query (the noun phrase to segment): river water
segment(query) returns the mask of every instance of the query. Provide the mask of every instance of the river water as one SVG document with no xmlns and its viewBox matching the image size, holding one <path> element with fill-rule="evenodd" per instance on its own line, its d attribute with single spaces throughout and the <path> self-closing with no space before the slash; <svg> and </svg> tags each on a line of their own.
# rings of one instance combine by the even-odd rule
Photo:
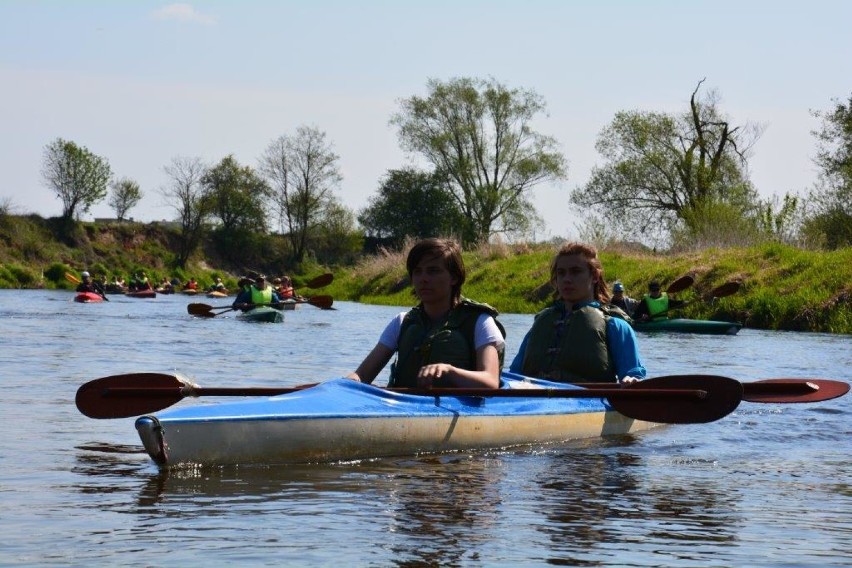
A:
<svg viewBox="0 0 852 568">
<path fill-rule="evenodd" d="M 0 565 L 240 566 L 525 566 L 852 566 L 852 395 L 817 404 L 742 404 L 732 415 L 712 424 L 669 426 L 630 436 L 472 453 L 392 458 L 337 464 L 160 471 L 142 450 L 131 419 L 92 420 L 78 413 L 73 398 L 80 384 L 100 376 L 145 371 L 180 371 L 204 386 L 288 386 L 341 376 L 355 368 L 397 309 L 339 302 L 328 312 L 306 305 L 286 314 L 284 324 L 249 324 L 227 316 L 200 320 L 186 315 L 188 302 L 223 303 L 177 295 L 146 300 L 112 296 L 107 304 L 75 304 L 71 292 L 0 290 L 0 412 L 7 430 L 0 443 Z M 684 373 L 724 374 L 744 381 L 775 377 L 823 377 L 852 382 L 852 336 L 774 332 L 744 329 L 736 336 L 640 335 L 640 345 L 650 376 Z M 500 316 L 508 331 L 508 358 L 512 357 L 533 316 L 508 314 Z"/>
</svg>

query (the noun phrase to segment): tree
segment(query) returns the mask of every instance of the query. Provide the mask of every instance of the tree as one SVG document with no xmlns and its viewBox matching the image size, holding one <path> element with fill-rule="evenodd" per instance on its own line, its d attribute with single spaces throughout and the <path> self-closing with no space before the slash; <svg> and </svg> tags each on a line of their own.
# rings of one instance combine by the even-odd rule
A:
<svg viewBox="0 0 852 568">
<path fill-rule="evenodd" d="M 269 186 L 248 166 L 240 166 L 232 154 L 202 175 L 201 182 L 205 189 L 205 193 L 209 201 L 209 211 L 212 216 L 219 220 L 221 229 L 229 234 L 239 230 L 258 231 L 266 232 L 265 210 L 263 206 L 265 199 L 269 192 Z"/>
<path fill-rule="evenodd" d="M 732 126 L 718 108 L 718 96 L 712 92 L 703 99 L 698 97 L 701 80 L 691 95 L 689 110 L 679 115 L 652 112 L 626 111 L 617 113 L 613 121 L 599 136 L 596 147 L 608 163 L 594 169 L 588 183 L 572 192 L 572 201 L 579 206 L 591 208 L 629 235 L 653 235 L 658 230 L 664 235 L 679 226 L 690 230 L 690 223 L 705 221 L 699 213 L 712 211 L 715 204 L 726 204 L 725 210 L 742 216 L 754 209 L 758 197 L 747 175 L 747 160 L 752 146 L 760 138 L 761 128 L 753 125 Z"/>
<path fill-rule="evenodd" d="M 178 266 L 183 268 L 201 241 L 204 229 L 204 221 L 207 214 L 207 206 L 201 180 L 208 168 L 199 158 L 177 157 L 172 160 L 170 165 L 164 167 L 164 171 L 170 179 L 170 184 L 160 192 L 177 212 L 179 222 L 181 227 L 179 248 L 176 260 Z"/>
<path fill-rule="evenodd" d="M 87 148 L 78 146 L 73 142 L 58 138 L 45 147 L 42 175 L 47 185 L 56 192 L 63 204 L 62 219 L 70 220 L 88 212 L 92 206 L 102 200 L 107 195 L 107 185 L 111 176 L 111 169 L 107 160 L 92 153 Z"/>
<path fill-rule="evenodd" d="M 464 215 L 463 241 L 467 243 L 487 240 L 493 232 L 510 232 L 518 229 L 516 221 L 536 215 L 529 197 L 533 187 L 540 183 L 566 177 L 565 159 L 557 150 L 556 139 L 535 132 L 530 125 L 533 118 L 546 110 L 544 100 L 533 91 L 508 88 L 492 79 L 457 78 L 445 83 L 431 79 L 427 85 L 429 92 L 426 98 L 414 96 L 401 102 L 401 110 L 392 117 L 391 123 L 397 127 L 401 144 L 407 151 L 421 154 L 434 168 L 448 179 L 450 192 Z"/>
<path fill-rule="evenodd" d="M 410 168 L 389 171 L 381 182 L 377 196 L 371 197 L 369 205 L 358 215 L 358 220 L 369 236 L 382 238 L 388 240 L 390 245 L 399 248 L 408 237 L 416 239 L 452 235 L 464 224 L 464 218 L 460 209 L 452 194 L 447 187 L 447 181 L 441 174 L 421 172 Z"/>
<path fill-rule="evenodd" d="M 112 193 L 109 200 L 110 207 L 115 211 L 117 219 L 120 221 L 124 220 L 125 216 L 130 209 L 139 203 L 142 197 L 142 193 L 139 184 L 133 180 L 128 178 L 122 178 L 111 183 Z"/>
<path fill-rule="evenodd" d="M 852 94 L 847 103 L 834 99 L 835 107 L 830 111 L 813 111 L 814 116 L 822 119 L 821 129 L 813 132 L 818 141 L 818 152 L 814 161 L 820 170 L 819 180 L 811 192 L 809 202 L 809 210 L 804 223 L 803 231 L 825 246 L 832 249 L 852 245 Z"/>
<path fill-rule="evenodd" d="M 281 225 L 291 244 L 295 261 L 299 263 L 303 261 L 311 237 L 322 223 L 324 214 L 337 202 L 333 192 L 342 179 L 338 163 L 339 158 L 326 138 L 326 134 L 314 127 L 300 126 L 294 135 L 280 137 L 269 145 L 261 158 L 260 169 L 272 187 L 272 198 L 278 212 Z"/>
</svg>

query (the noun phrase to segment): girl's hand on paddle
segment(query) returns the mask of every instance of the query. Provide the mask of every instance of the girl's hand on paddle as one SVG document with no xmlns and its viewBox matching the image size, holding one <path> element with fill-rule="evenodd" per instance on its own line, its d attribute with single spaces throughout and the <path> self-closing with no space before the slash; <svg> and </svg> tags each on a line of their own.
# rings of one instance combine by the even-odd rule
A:
<svg viewBox="0 0 852 568">
<path fill-rule="evenodd" d="M 419 388 L 430 388 L 442 379 L 445 383 L 455 374 L 455 369 L 452 365 L 440 363 L 438 364 L 432 364 L 421 367 L 417 377 L 417 383 Z"/>
<path fill-rule="evenodd" d="M 625 376 L 621 381 L 622 384 L 630 384 L 640 382 L 641 380 L 640 378 L 631 376 Z"/>
</svg>

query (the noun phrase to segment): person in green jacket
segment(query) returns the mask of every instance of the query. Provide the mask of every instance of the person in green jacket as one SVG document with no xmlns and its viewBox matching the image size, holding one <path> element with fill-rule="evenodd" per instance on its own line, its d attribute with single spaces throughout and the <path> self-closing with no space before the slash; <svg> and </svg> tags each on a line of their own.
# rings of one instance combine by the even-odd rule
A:
<svg viewBox="0 0 852 568">
<path fill-rule="evenodd" d="M 666 319 L 668 318 L 668 311 L 686 305 L 685 301 L 677 300 L 669 297 L 667 293 L 661 291 L 661 287 L 659 281 L 652 281 L 649 285 L 649 293 L 644 295 L 644 297 L 636 308 L 632 317 L 638 321 L 644 321 Z"/>
<path fill-rule="evenodd" d="M 414 294 L 420 303 L 411 310 L 402 312 L 389 322 L 376 345 L 354 372 L 347 378 L 371 384 L 396 352 L 398 357 L 392 367 L 389 386 L 414 388 L 447 387 L 499 388 L 501 356 L 505 343 L 503 330 L 495 318 L 498 312 L 486 304 L 477 303 L 463 297 L 460 292 L 466 277 L 460 246 L 450 239 L 425 239 L 416 243 L 408 254 L 406 264 Z"/>
</svg>

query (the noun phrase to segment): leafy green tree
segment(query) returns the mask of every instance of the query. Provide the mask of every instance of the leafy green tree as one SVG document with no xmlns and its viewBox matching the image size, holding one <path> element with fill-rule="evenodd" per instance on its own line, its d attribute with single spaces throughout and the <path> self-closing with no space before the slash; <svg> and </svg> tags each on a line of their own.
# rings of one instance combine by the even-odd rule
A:
<svg viewBox="0 0 852 568">
<path fill-rule="evenodd" d="M 325 212 L 331 209 L 337 202 L 334 192 L 342 179 L 338 163 L 339 159 L 325 133 L 314 127 L 300 126 L 294 135 L 280 137 L 269 145 L 260 160 L 260 168 L 271 187 L 272 200 L 278 213 L 282 229 L 289 239 L 295 261 L 301 264 L 307 252 L 309 243 L 323 223 Z"/>
<path fill-rule="evenodd" d="M 847 102 L 834 99 L 835 107 L 829 111 L 814 111 L 814 115 L 822 120 L 821 129 L 813 132 L 818 142 L 818 153 L 814 161 L 820 169 L 820 177 L 809 197 L 809 210 L 804 223 L 803 232 L 824 246 L 831 249 L 852 245 L 852 94 Z"/>
<path fill-rule="evenodd" d="M 109 199 L 109 204 L 116 214 L 117 220 L 123 221 L 127 213 L 131 208 L 138 204 L 142 197 L 142 193 L 139 184 L 133 180 L 128 178 L 122 178 L 111 183 L 112 193 Z"/>
<path fill-rule="evenodd" d="M 421 238 L 453 235 L 464 223 L 464 217 L 456 201 L 447 186 L 447 180 L 441 174 L 420 172 L 413 169 L 390 170 L 381 182 L 378 194 L 370 199 L 370 204 L 358 215 L 358 220 L 369 236 L 387 239 L 392 247 L 400 247 L 407 238 Z"/>
<path fill-rule="evenodd" d="M 567 170 L 564 157 L 557 150 L 557 143 L 554 138 L 537 133 L 531 126 L 533 118 L 547 109 L 542 96 L 530 90 L 510 89 L 493 79 L 458 78 L 445 82 L 430 80 L 427 85 L 429 93 L 426 97 L 414 96 L 401 102 L 401 110 L 392 117 L 391 124 L 396 125 L 402 147 L 407 151 L 420 154 L 449 181 L 449 189 L 458 207 L 465 217 L 462 238 L 467 243 L 487 240 L 494 232 L 510 232 L 518 230 L 517 221 L 536 215 L 529 194 L 538 183 L 564 178 Z"/>
<path fill-rule="evenodd" d="M 339 203 L 335 202 L 330 204 L 325 213 L 323 222 L 314 238 L 316 241 L 315 248 L 318 258 L 322 259 L 322 263 L 339 264 L 351 264 L 357 260 L 363 249 L 364 239 L 363 232 L 357 229 L 354 212 Z"/>
<path fill-rule="evenodd" d="M 211 216 L 220 223 L 220 229 L 228 234 L 238 230 L 258 231 L 265 232 L 266 228 L 264 201 L 269 192 L 269 188 L 265 181 L 259 177 L 251 167 L 239 165 L 233 155 L 228 155 L 218 164 L 207 171 L 201 178 L 201 183 L 205 189 L 205 194 L 209 202 Z"/>
<path fill-rule="evenodd" d="M 112 172 L 107 160 L 72 142 L 58 138 L 45 147 L 42 174 L 44 181 L 61 199 L 63 207 L 62 219 L 70 220 L 88 212 L 93 205 L 101 201 L 107 195 L 107 188 Z"/>
<path fill-rule="evenodd" d="M 219 223 L 213 230 L 214 241 L 219 252 L 225 259 L 245 265 L 258 264 L 258 254 L 257 240 L 266 234 L 266 216 L 264 204 L 269 192 L 269 187 L 263 179 L 259 177 L 251 167 L 240 165 L 233 156 L 229 155 L 218 164 L 207 171 L 201 179 L 209 215 Z"/>
<path fill-rule="evenodd" d="M 757 202 L 757 194 L 748 178 L 747 162 L 751 148 L 760 137 L 761 127 L 752 125 L 733 126 L 722 114 L 718 106 L 718 96 L 712 92 L 704 98 L 697 96 L 703 79 L 692 93 L 688 111 L 678 115 L 654 112 L 626 111 L 617 113 L 611 124 L 601 132 L 595 147 L 608 163 L 594 169 L 588 183 L 572 192 L 572 201 L 581 207 L 592 208 L 628 235 L 666 236 L 673 228 L 700 229 L 690 225 L 695 222 L 702 223 L 708 218 L 701 213 L 711 212 L 715 205 L 743 217 L 752 214 Z"/>
<path fill-rule="evenodd" d="M 208 168 L 199 158 L 175 157 L 169 165 L 164 167 L 164 171 L 170 180 L 168 185 L 161 189 L 161 193 L 169 204 L 176 210 L 180 227 L 180 239 L 176 256 L 176 262 L 179 268 L 185 268 L 190 257 L 200 244 L 204 234 L 204 223 L 209 206 L 205 197 L 202 179 Z"/>
</svg>

